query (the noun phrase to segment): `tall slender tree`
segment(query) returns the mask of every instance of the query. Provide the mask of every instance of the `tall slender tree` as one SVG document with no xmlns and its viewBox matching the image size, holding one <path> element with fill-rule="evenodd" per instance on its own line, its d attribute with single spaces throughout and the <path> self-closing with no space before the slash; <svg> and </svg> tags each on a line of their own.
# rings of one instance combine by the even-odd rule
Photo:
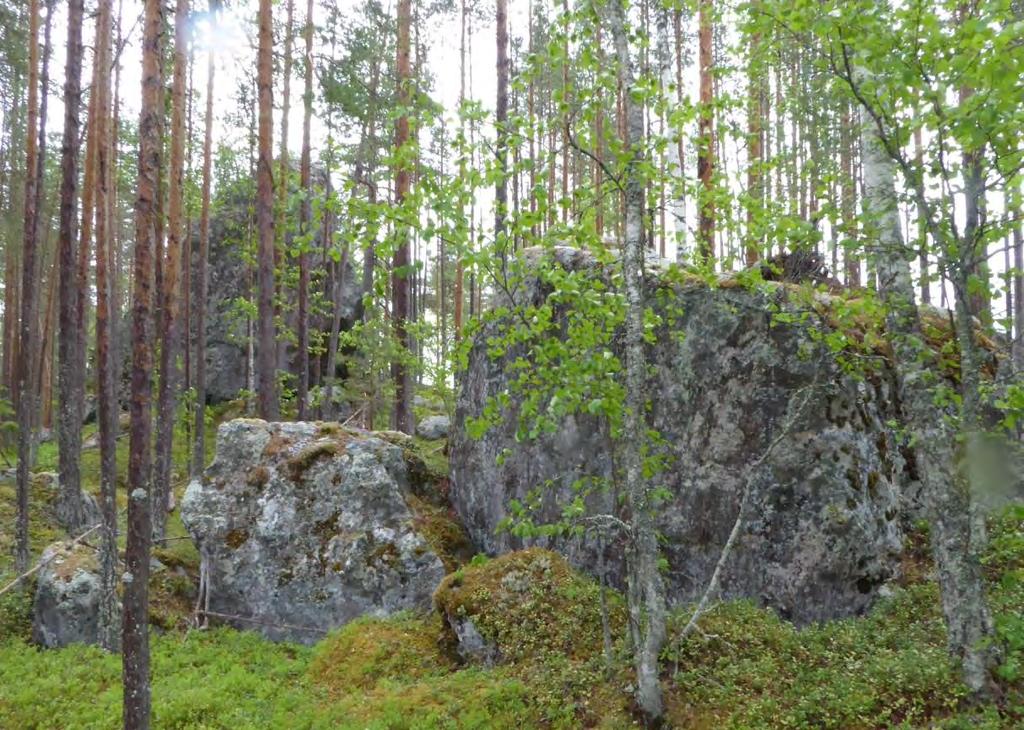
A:
<svg viewBox="0 0 1024 730">
<path fill-rule="evenodd" d="M 275 363 L 276 357 L 274 308 L 275 275 L 274 256 L 275 249 L 274 226 L 272 159 L 272 77 L 273 73 L 272 0 L 259 0 L 259 33 L 257 79 L 259 116 L 258 131 L 257 199 L 256 209 L 259 238 L 258 265 L 258 342 L 256 357 L 256 366 L 258 381 L 258 410 L 260 417 L 269 420 L 277 420 L 279 416 Z"/>
<path fill-rule="evenodd" d="M 204 129 L 202 184 L 202 196 L 200 218 L 199 245 L 194 278 L 196 285 L 196 323 L 195 378 L 196 402 L 193 455 L 191 474 L 194 478 L 203 472 L 206 458 L 205 441 L 206 427 L 206 352 L 208 287 L 209 279 L 208 268 L 210 233 L 210 217 L 212 174 L 213 102 L 215 72 L 215 55 L 212 47 L 208 50 Z M 209 0 L 209 12 L 214 14 L 220 11 L 220 0 Z"/>
<path fill-rule="evenodd" d="M 139 127 L 139 157 L 136 187 L 132 319 L 132 352 L 128 481 L 128 513 L 123 625 L 122 630 L 124 703 L 123 708 L 124 727 L 134 730 L 146 730 L 150 727 L 151 701 L 148 619 L 148 590 L 152 533 L 151 509 L 152 425 L 151 419 L 153 300 L 154 265 L 157 246 L 157 200 L 161 162 L 160 117 L 162 113 L 161 40 L 164 22 L 161 0 L 145 0 L 143 21 L 142 70 L 142 99 Z"/>
<path fill-rule="evenodd" d="M 299 420 L 306 420 L 308 413 L 308 397 L 310 377 L 309 339 L 309 310 L 308 299 L 310 272 L 309 267 L 308 240 L 312 225 L 311 130 L 313 102 L 313 0 L 307 0 L 306 21 L 304 27 L 305 52 L 304 56 L 303 137 L 300 167 L 300 182 L 303 197 L 300 212 L 299 279 L 297 323 L 298 345 L 298 369 L 299 373 L 297 395 Z"/>
<path fill-rule="evenodd" d="M 28 529 L 29 473 L 31 465 L 35 405 L 34 390 L 30 385 L 34 367 L 34 350 L 36 346 L 36 265 L 38 230 L 38 158 L 41 154 L 38 145 L 40 121 L 40 46 L 39 42 L 40 14 L 40 0 L 31 0 L 29 8 L 29 68 L 25 157 L 24 230 L 22 247 L 21 304 L 19 328 L 19 343 L 15 365 L 15 405 L 18 428 L 18 461 L 16 479 L 17 501 L 16 550 L 16 569 L 20 572 L 27 570 L 29 558 Z"/>
<path fill-rule="evenodd" d="M 713 61 L 713 0 L 698 0 L 699 26 L 700 113 L 699 120 L 699 136 L 697 162 L 697 171 L 701 186 L 698 217 L 699 254 L 705 260 L 709 261 L 714 258 L 715 217 L 714 186 L 715 155 Z"/>
<path fill-rule="evenodd" d="M 505 234 L 505 221 L 508 211 L 508 182 L 506 173 L 508 148 L 508 88 L 509 84 L 508 27 L 508 7 L 507 0 L 496 0 L 496 72 L 497 84 L 495 121 L 497 137 L 496 151 L 499 170 L 495 185 L 495 238 L 500 239 Z M 507 252 L 503 252 L 503 256 L 507 256 Z"/>
<path fill-rule="evenodd" d="M 96 150 L 96 177 L 97 185 L 95 205 L 96 271 L 97 306 L 96 310 L 97 410 L 100 456 L 100 482 L 103 529 L 100 553 L 101 575 L 101 591 L 98 622 L 100 645 L 112 652 L 120 646 L 118 601 L 116 591 L 116 576 L 118 560 L 116 492 L 116 437 L 118 412 L 114 376 L 114 359 L 111 347 L 111 331 L 114 323 L 112 281 L 115 276 L 111 254 L 114 166 L 113 133 L 111 129 L 111 90 L 110 75 L 112 27 L 112 0 L 100 0 L 98 4 L 94 79 L 96 79 L 93 128 Z"/>
<path fill-rule="evenodd" d="M 645 296 L 643 286 L 646 242 L 644 212 L 645 129 L 642 106 L 638 101 L 637 80 L 623 5 L 613 1 L 605 4 L 606 20 L 612 36 L 624 90 L 623 99 L 628 155 L 625 171 L 625 231 L 622 259 L 626 306 L 625 321 L 625 411 L 621 438 L 626 502 L 629 514 L 630 543 L 626 555 L 631 638 L 637 682 L 636 697 L 639 706 L 651 723 L 657 725 L 664 711 L 659 674 L 659 655 L 666 636 L 666 608 L 664 586 L 658 567 L 659 553 L 657 533 L 653 520 L 652 490 L 644 473 L 644 443 L 646 437 L 644 391 L 647 367 L 644 338 Z"/>
<path fill-rule="evenodd" d="M 167 244 L 164 253 L 162 291 L 157 293 L 162 303 L 163 315 L 159 323 L 160 361 L 154 472 L 152 495 L 152 514 L 154 538 L 159 541 L 165 537 L 167 513 L 171 496 L 171 468 L 178 381 L 177 360 L 181 344 L 179 314 L 181 296 L 179 274 L 183 242 L 187 229 L 184 213 L 185 119 L 187 102 L 185 91 L 188 69 L 188 30 L 189 0 L 177 0 L 175 7 L 171 113 L 171 129 L 168 196 Z"/>
<path fill-rule="evenodd" d="M 396 430 L 411 434 L 413 430 L 412 395 L 412 378 L 406 358 L 411 351 L 411 341 L 408 330 L 410 311 L 410 273 L 409 226 L 399 221 L 395 228 L 396 243 L 392 264 L 392 312 L 395 336 L 401 350 L 392 362 L 392 375 L 395 385 L 395 399 L 393 425 Z M 397 0 L 397 73 L 399 114 L 395 128 L 395 146 L 397 157 L 395 176 L 395 205 L 400 209 L 410 191 L 411 175 L 409 156 L 406 148 L 410 140 L 410 126 L 409 111 L 413 79 L 410 59 L 411 0 Z"/>
</svg>

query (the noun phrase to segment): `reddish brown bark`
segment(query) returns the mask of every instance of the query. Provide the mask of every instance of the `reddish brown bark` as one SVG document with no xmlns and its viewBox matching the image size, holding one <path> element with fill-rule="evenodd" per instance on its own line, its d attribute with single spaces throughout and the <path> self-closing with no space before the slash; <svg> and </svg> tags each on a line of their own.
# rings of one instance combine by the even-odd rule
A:
<svg viewBox="0 0 1024 730">
<path fill-rule="evenodd" d="M 272 0 L 259 0 L 259 38 L 257 79 L 259 112 L 258 129 L 257 201 L 256 209 L 259 238 L 258 269 L 258 343 L 256 357 L 256 366 L 258 382 L 258 411 L 261 418 L 273 421 L 279 418 L 275 362 L 276 357 L 274 307 L 275 272 L 274 261 L 275 251 L 272 164 L 272 74 L 273 60 L 271 10 Z"/>
</svg>

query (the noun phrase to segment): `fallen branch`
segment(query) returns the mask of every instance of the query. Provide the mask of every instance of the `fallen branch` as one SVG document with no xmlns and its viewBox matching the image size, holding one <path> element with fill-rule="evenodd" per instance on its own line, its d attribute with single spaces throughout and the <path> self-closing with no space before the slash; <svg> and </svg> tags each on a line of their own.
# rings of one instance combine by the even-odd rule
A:
<svg viewBox="0 0 1024 730">
<path fill-rule="evenodd" d="M 24 580 L 32 576 L 57 556 L 57 552 L 48 557 L 41 558 L 34 567 L 22 574 L 6 585 L 0 591 L 0 597 L 18 585 Z M 70 549 L 74 547 L 90 534 L 101 528 L 104 524 L 100 522 L 81 534 L 70 542 L 68 546 Z"/>
<path fill-rule="evenodd" d="M 698 627 L 697 622 L 708 609 L 708 604 L 718 591 L 721 577 L 724 568 L 742 528 L 747 507 L 752 490 L 751 487 L 758 470 L 784 439 L 790 435 L 790 431 L 795 421 L 810 401 L 810 396 L 817 384 L 813 382 L 804 389 L 806 393 L 802 401 L 779 433 L 755 461 L 748 468 L 737 516 L 716 564 L 713 573 L 705 590 L 686 625 L 676 639 L 677 647 Z"/>
<path fill-rule="evenodd" d="M 235 615 L 230 615 L 204 609 L 198 612 L 203 616 L 239 621 L 264 626 L 289 630 L 295 630 L 326 635 L 329 631 L 319 628 L 298 626 L 286 624 L 279 624 L 267 621 Z"/>
</svg>

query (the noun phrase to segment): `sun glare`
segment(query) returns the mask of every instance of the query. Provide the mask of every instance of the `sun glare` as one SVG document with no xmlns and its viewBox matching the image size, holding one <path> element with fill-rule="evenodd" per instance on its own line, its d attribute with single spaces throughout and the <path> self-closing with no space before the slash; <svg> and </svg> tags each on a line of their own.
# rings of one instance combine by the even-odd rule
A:
<svg viewBox="0 0 1024 730">
<path fill-rule="evenodd" d="M 198 14 L 193 19 L 195 36 L 196 50 L 214 52 L 223 56 L 233 57 L 245 53 L 251 44 L 240 19 L 232 9 L 223 8 L 215 12 L 206 12 Z"/>
</svg>

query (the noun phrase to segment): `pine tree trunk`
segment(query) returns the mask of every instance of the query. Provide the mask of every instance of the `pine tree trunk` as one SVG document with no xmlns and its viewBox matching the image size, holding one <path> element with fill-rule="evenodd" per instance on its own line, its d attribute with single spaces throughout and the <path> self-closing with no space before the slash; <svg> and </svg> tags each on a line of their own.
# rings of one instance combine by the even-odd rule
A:
<svg viewBox="0 0 1024 730">
<path fill-rule="evenodd" d="M 30 386 L 34 373 L 34 355 L 38 331 L 37 327 L 36 296 L 38 289 L 36 270 L 38 223 L 39 158 L 42 153 L 38 146 L 40 119 L 40 52 L 39 35 L 40 13 L 39 0 L 30 0 L 29 19 L 30 26 L 29 71 L 26 136 L 26 160 L 21 285 L 21 312 L 19 326 L 19 340 L 15 370 L 15 405 L 18 430 L 18 461 L 16 478 L 17 506 L 15 564 L 19 574 L 27 570 L 29 558 L 28 523 L 29 474 L 32 459 L 34 416 L 36 408 L 34 389 Z"/>
<path fill-rule="evenodd" d="M 124 727 L 136 730 L 149 730 L 151 705 L 148 611 L 148 589 L 152 532 L 151 510 L 152 448 L 151 396 L 153 358 L 152 353 L 154 264 L 157 245 L 157 200 L 161 162 L 160 117 L 163 112 L 160 66 L 163 13 L 161 0 L 146 0 L 143 22 L 142 103 L 139 126 L 139 160 L 135 209 L 135 242 L 133 279 L 132 354 L 128 480 L 128 519 L 122 640 L 124 701 L 123 710 Z"/>
<path fill-rule="evenodd" d="M 184 214 L 184 183 L 187 58 L 189 0 L 177 0 L 175 8 L 175 34 L 173 56 L 171 136 L 169 170 L 168 233 L 164 261 L 163 291 L 158 293 L 162 300 L 163 317 L 160 323 L 160 375 L 157 412 L 157 426 L 152 505 L 153 534 L 156 541 L 162 541 L 165 536 L 167 513 L 171 496 L 171 467 L 178 380 L 177 358 L 180 347 L 179 319 L 180 289 L 179 271 L 183 241 L 187 231 Z"/>
<path fill-rule="evenodd" d="M 271 12 L 272 0 L 259 0 L 259 38 L 257 80 L 259 105 L 257 218 L 259 235 L 258 276 L 258 345 L 256 355 L 256 374 L 258 381 L 258 411 L 261 418 L 270 421 L 278 421 L 279 413 L 276 378 L 276 351 L 274 311 L 275 274 L 274 257 L 275 253 L 272 164 L 272 78 L 273 60 Z"/>
<path fill-rule="evenodd" d="M 77 235 L 77 192 L 79 164 L 79 131 L 80 125 L 83 0 L 69 0 L 64 93 L 64 124 L 61 157 L 60 213 L 59 218 L 59 308 L 60 334 L 58 344 L 58 388 L 59 408 L 58 429 L 60 494 L 56 512 L 61 523 L 72 535 L 87 527 L 92 516 L 88 513 L 81 489 L 80 466 L 84 401 L 84 351 L 77 345 L 85 324 L 80 295 L 87 283 L 79 278 Z M 91 188 L 92 170 L 87 170 L 86 185 Z M 86 219 L 92 213 L 88 206 L 83 206 L 83 215 Z"/>
<path fill-rule="evenodd" d="M 278 174 L 276 191 L 277 199 L 274 217 L 275 225 L 275 298 L 274 305 L 275 319 L 288 322 L 285 307 L 286 296 L 284 291 L 289 257 L 287 216 L 289 184 L 291 175 L 288 145 L 290 115 L 294 5 L 294 0 L 286 0 L 286 22 L 284 30 L 284 44 L 282 78 L 282 106 L 280 120 L 281 125 L 279 145 Z M 286 339 L 282 337 L 275 340 L 275 368 L 288 368 L 286 354 Z M 289 329 L 285 323 L 284 328 Z"/>
<path fill-rule="evenodd" d="M 392 313 L 395 335 L 401 351 L 392 364 L 392 377 L 396 388 L 393 421 L 393 428 L 408 434 L 413 434 L 412 385 L 408 364 L 403 359 L 409 355 L 411 344 L 407 326 L 410 313 L 409 242 L 409 232 L 406 226 L 399 223 L 396 227 L 396 247 L 392 264 Z M 411 0 L 398 0 L 397 27 L 397 72 L 399 105 L 403 110 L 396 122 L 395 135 L 395 148 L 403 158 L 402 151 L 407 145 L 410 137 L 409 120 L 407 110 L 411 102 L 411 86 L 413 82 L 410 57 Z M 400 210 L 410 190 L 410 172 L 408 163 L 400 160 L 395 171 L 395 206 Z"/>
<path fill-rule="evenodd" d="M 299 256 L 299 280 L 297 324 L 298 344 L 298 419 L 302 421 L 308 418 L 309 366 L 309 323 L 308 312 L 309 262 L 306 239 L 312 224 L 311 139 L 311 126 L 313 95 L 313 0 L 308 0 L 305 29 L 303 141 L 300 172 L 303 200 L 300 213 L 301 249 Z"/>
<path fill-rule="evenodd" d="M 196 405 L 191 475 L 195 479 L 202 475 L 206 460 L 205 442 L 206 438 L 206 347 L 209 274 L 208 270 L 212 173 L 213 105 L 213 96 L 215 73 L 215 58 L 212 48 L 208 52 L 204 129 L 203 159 L 199 246 L 195 275 L 196 288 L 195 373 Z M 219 4 L 218 0 L 210 0 L 210 11 L 215 12 Z"/>
<path fill-rule="evenodd" d="M 112 21 L 112 0 L 100 0 L 98 5 L 95 64 L 95 102 L 92 106 L 96 167 L 96 285 L 97 291 L 96 332 L 97 386 L 96 391 L 100 457 L 100 502 L 103 525 L 100 550 L 101 584 L 98 618 L 99 644 L 110 652 L 119 649 L 119 613 L 116 589 L 118 560 L 116 490 L 116 435 L 118 414 L 110 331 L 114 322 L 111 280 L 115 274 L 111 267 L 109 238 L 112 232 L 112 183 L 114 176 L 112 133 L 110 126 L 110 72 Z"/>
</svg>

